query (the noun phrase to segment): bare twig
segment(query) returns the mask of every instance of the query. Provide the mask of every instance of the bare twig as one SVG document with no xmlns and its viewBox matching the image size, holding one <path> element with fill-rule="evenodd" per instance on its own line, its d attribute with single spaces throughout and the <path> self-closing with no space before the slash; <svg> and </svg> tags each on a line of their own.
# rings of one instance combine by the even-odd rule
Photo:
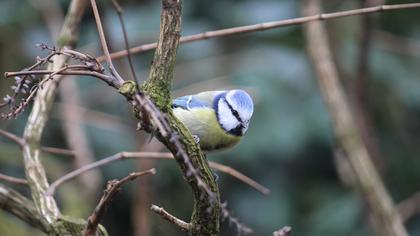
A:
<svg viewBox="0 0 420 236">
<path fill-rule="evenodd" d="M 64 183 L 71 180 L 84 173 L 91 170 L 111 163 L 115 161 L 129 159 L 152 159 L 169 160 L 173 160 L 173 154 L 168 152 L 120 152 L 108 157 L 102 159 L 98 161 L 85 165 L 82 167 L 66 174 L 55 181 L 51 185 L 46 194 L 50 195 L 54 195 L 57 188 Z M 247 184 L 255 189 L 265 195 L 269 194 L 270 190 L 263 186 L 236 170 L 228 166 L 218 163 L 209 161 L 210 167 L 232 176 Z"/>
<path fill-rule="evenodd" d="M 108 181 L 107 187 L 104 192 L 104 193 L 99 202 L 95 208 L 93 212 L 89 217 L 87 221 L 87 225 L 83 235 L 88 236 L 92 236 L 96 235 L 96 231 L 99 223 L 103 218 L 107 208 L 117 193 L 119 193 L 122 185 L 137 178 L 141 176 L 150 175 L 154 175 L 157 171 L 153 168 L 148 170 L 140 172 L 135 172 L 130 174 L 122 179 L 118 180 L 114 180 Z"/>
<path fill-rule="evenodd" d="M 381 236 L 406 236 L 408 234 L 397 211 L 395 210 L 394 205 L 375 167 L 372 162 L 360 135 L 349 107 L 348 102 L 339 81 L 338 73 L 332 59 L 326 32 L 324 25 L 320 22 L 310 22 L 305 29 L 308 51 L 317 74 L 319 84 L 322 94 L 330 113 L 337 142 L 343 150 L 355 174 L 355 186 L 359 191 L 361 195 L 368 205 L 376 226 L 377 224 Z M 312 14 L 320 12 L 320 4 L 319 0 L 305 0 L 303 7 L 304 14 Z"/>
<path fill-rule="evenodd" d="M 58 206 L 53 198 L 44 194 L 49 186 L 45 171 L 43 165 L 40 160 L 40 146 L 41 136 L 49 116 L 50 109 L 55 97 L 55 91 L 57 85 L 55 81 L 50 80 L 37 95 L 34 101 L 33 108 L 28 118 L 23 137 L 25 144 L 22 149 L 26 175 L 33 199 L 36 207 L 42 216 L 48 223 L 52 223 L 56 221 L 60 214 Z M 71 47 L 75 45 L 78 36 L 77 32 L 86 6 L 85 0 L 73 0 L 70 4 L 69 10 L 62 28 L 58 42 L 62 46 L 67 46 Z M 67 57 L 61 56 L 56 58 L 50 66 L 50 70 L 56 70 L 64 65 Z"/>
<path fill-rule="evenodd" d="M 0 135 L 5 137 L 11 140 L 17 144 L 21 147 L 25 144 L 24 143 L 23 139 L 19 137 L 14 134 L 11 133 L 4 130 L 1 130 L 0 128 Z"/>
<path fill-rule="evenodd" d="M 404 4 L 382 5 L 371 7 L 345 11 L 330 13 L 319 14 L 308 16 L 264 23 L 230 28 L 206 32 L 183 37 L 182 36 L 179 43 L 187 43 L 202 40 L 233 35 L 253 32 L 260 31 L 305 23 L 313 21 L 328 20 L 343 17 L 365 14 L 378 13 L 376 12 L 399 10 L 403 9 L 416 8 L 420 8 L 420 3 L 407 3 L 409 4 Z M 157 46 L 157 42 L 148 44 L 137 46 L 130 49 L 130 52 L 134 54 L 141 53 L 155 49 Z M 126 49 L 121 51 L 115 52 L 110 54 L 111 58 L 115 59 L 127 56 L 128 54 Z M 105 56 L 99 56 L 98 61 L 105 61 Z"/>
<path fill-rule="evenodd" d="M 264 195 L 266 195 L 270 194 L 270 190 L 250 178 L 246 176 L 234 169 L 228 166 L 220 164 L 221 163 L 211 162 L 209 160 L 209 164 L 211 168 L 216 169 L 222 172 L 230 175 L 234 177 L 247 184 L 258 191 Z"/>
<path fill-rule="evenodd" d="M 26 185 L 28 183 L 26 179 L 18 178 L 6 175 L 0 173 L 0 180 L 2 180 L 6 181 L 10 183 L 17 184 Z"/>
<path fill-rule="evenodd" d="M 398 211 L 403 221 L 406 222 L 415 215 L 420 214 L 420 191 L 417 191 L 408 198 L 401 202 L 397 204 Z"/>
<path fill-rule="evenodd" d="M 51 228 L 49 224 L 44 218 L 38 211 L 30 200 L 14 190 L 0 183 L 0 208 L 12 214 L 34 227 L 48 234 L 51 232 L 50 228 Z"/>
<path fill-rule="evenodd" d="M 71 70 L 71 68 L 65 68 L 65 70 L 62 70 L 58 72 L 55 70 L 39 70 L 27 71 L 11 72 L 7 72 L 5 73 L 5 77 L 10 77 L 24 75 L 50 75 L 54 73 L 57 75 L 73 75 L 88 76 L 95 77 L 102 80 L 107 83 L 113 87 L 118 88 L 120 84 L 116 82 L 112 82 L 115 80 L 114 77 L 100 73 L 95 71 L 81 70 Z"/>
<path fill-rule="evenodd" d="M 136 87 L 138 92 L 139 90 L 139 86 L 138 88 L 139 83 L 138 78 L 137 78 L 132 57 L 131 53 L 129 50 L 130 46 L 129 45 L 128 36 L 125 25 L 124 20 L 122 15 L 123 13 L 123 11 L 117 0 L 112 0 L 113 5 L 117 12 L 119 19 L 123 35 L 124 38 L 125 48 L 127 51 L 127 56 L 129 63 L 130 68 L 133 78 L 133 79 L 136 83 Z"/>
<path fill-rule="evenodd" d="M 154 212 L 159 215 L 164 219 L 168 221 L 177 226 L 184 231 L 190 231 L 191 225 L 191 224 L 181 220 L 172 215 L 162 208 L 155 205 L 152 205 L 150 209 Z"/>
<path fill-rule="evenodd" d="M 90 1 L 94 15 L 97 28 L 99 34 L 100 42 L 101 40 L 101 45 L 105 55 L 105 59 L 112 74 L 113 75 L 121 82 L 124 82 L 123 78 L 119 75 L 114 66 L 109 53 L 108 44 L 107 44 L 102 24 L 97 6 L 96 1 L 94 0 L 90 0 Z"/>
<path fill-rule="evenodd" d="M 293 229 L 289 226 L 285 226 L 280 229 L 274 232 L 273 231 L 273 236 L 287 236 L 291 234 L 292 230 Z"/>
<path fill-rule="evenodd" d="M 52 154 L 57 154 L 66 156 L 73 157 L 76 155 L 74 151 L 72 150 L 60 148 L 52 147 L 41 147 L 41 150 Z"/>
<path fill-rule="evenodd" d="M 222 221 L 226 221 L 231 225 L 235 226 L 236 230 L 238 235 L 246 235 L 251 234 L 253 233 L 253 229 L 252 229 L 240 222 L 238 218 L 232 216 L 232 215 L 227 208 L 227 202 L 225 202 L 221 204 L 221 217 Z"/>
<path fill-rule="evenodd" d="M 16 106 L 14 106 L 10 112 L 5 114 L 1 114 L 3 118 L 8 118 L 15 117 L 22 112 L 25 107 L 30 103 L 40 89 L 42 89 L 47 82 L 54 79 L 56 75 L 70 74 L 77 75 L 85 75 L 97 77 L 106 82 L 111 86 L 118 88 L 121 84 L 119 80 L 113 76 L 108 76 L 104 74 L 104 70 L 101 64 L 92 56 L 75 51 L 65 47 L 63 48 L 49 47 L 42 43 L 40 46 L 42 50 L 47 50 L 51 52 L 47 57 L 38 59 L 38 62 L 33 65 L 27 70 L 16 72 L 6 72 L 4 77 L 9 77 L 14 76 L 16 80 L 16 85 L 14 86 L 15 93 L 12 97 L 7 95 L 4 99 L 7 105 L 14 105 L 16 98 L 19 93 L 24 93 L 29 92 L 29 95 L 25 98 Z M 63 61 L 59 64 L 51 64 L 53 57 L 57 61 L 63 60 L 64 55 L 80 63 L 81 64 L 69 65 Z M 46 70 L 33 70 L 37 67 L 47 64 L 49 63 L 50 68 Z M 38 82 L 35 81 L 37 75 L 47 75 Z M 27 80 L 28 76 L 32 79 L 31 81 Z M 30 82 L 30 88 L 27 82 Z M 52 69 L 52 66 L 57 67 Z"/>
<path fill-rule="evenodd" d="M 41 147 L 41 150 L 52 154 L 57 154 L 69 156 L 73 156 L 75 155 L 74 151 L 66 149 L 59 148 L 53 147 Z M 24 145 L 24 140 L 20 137 L 16 136 L 16 135 L 1 129 L 0 130 L 0 136 L 3 136 L 11 140 L 17 144 L 22 148 Z"/>
</svg>

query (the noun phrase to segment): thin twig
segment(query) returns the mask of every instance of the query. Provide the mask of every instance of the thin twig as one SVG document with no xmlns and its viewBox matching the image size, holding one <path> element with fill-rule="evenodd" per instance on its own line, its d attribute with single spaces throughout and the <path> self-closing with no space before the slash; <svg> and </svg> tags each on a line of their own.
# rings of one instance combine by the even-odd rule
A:
<svg viewBox="0 0 420 236">
<path fill-rule="evenodd" d="M 11 140 L 17 144 L 21 147 L 25 144 L 24 143 L 23 139 L 17 136 L 16 135 L 1 129 L 0 130 L 0 135 L 5 137 Z"/>
<path fill-rule="evenodd" d="M 259 24 L 249 25 L 218 30 L 201 33 L 183 37 L 180 38 L 180 43 L 187 43 L 214 38 L 221 37 L 266 30 L 288 26 L 301 24 L 313 21 L 328 20 L 343 17 L 375 13 L 385 11 L 389 11 L 405 9 L 416 8 L 420 8 L 420 3 L 411 3 L 407 4 L 398 4 L 382 5 L 371 7 L 331 13 L 318 14 L 314 15 L 277 21 L 268 22 Z M 134 54 L 141 53 L 155 49 L 157 47 L 157 43 L 151 43 L 134 47 L 130 49 L 130 52 Z M 111 58 L 114 59 L 120 58 L 128 55 L 127 49 L 109 54 Z M 100 62 L 105 60 L 105 56 L 101 56 L 97 58 Z"/>
<path fill-rule="evenodd" d="M 137 178 L 141 176 L 150 175 L 154 175 L 157 171 L 153 168 L 148 170 L 140 172 L 135 172 L 130 174 L 122 179 L 118 180 L 114 180 L 108 181 L 107 186 L 102 197 L 92 213 L 88 218 L 86 228 L 84 232 L 84 236 L 91 236 L 96 235 L 96 231 L 99 223 L 103 218 L 107 208 L 117 193 L 119 193 L 122 185 Z"/>
<path fill-rule="evenodd" d="M 403 222 L 407 222 L 409 219 L 418 214 L 420 214 L 420 191 L 417 191 L 408 198 L 401 202 L 397 204 L 397 208 L 399 213 L 400 213 Z"/>
<path fill-rule="evenodd" d="M 130 50 L 129 52 L 130 45 L 129 47 L 128 34 L 125 25 L 123 17 L 123 11 L 117 0 L 112 0 L 112 2 L 117 12 L 119 19 L 123 35 L 124 38 L 125 48 L 128 51 L 127 56 L 130 68 L 133 78 L 133 79 L 136 83 L 136 86 L 138 92 L 139 90 L 139 82 L 137 77 L 136 74 L 132 57 Z"/>
<path fill-rule="evenodd" d="M 173 154 L 168 152 L 120 152 L 108 157 L 102 159 L 98 161 L 85 165 L 82 167 L 71 172 L 70 172 L 51 183 L 50 187 L 45 194 L 54 195 L 57 188 L 64 183 L 71 180 L 84 173 L 91 170 L 111 163 L 115 161 L 129 159 L 152 159 L 169 160 L 173 160 Z M 266 195 L 270 193 L 270 190 L 248 177 L 236 170 L 228 166 L 218 163 L 209 161 L 210 167 L 217 170 L 230 175 L 247 184 L 263 194 Z"/>
<path fill-rule="evenodd" d="M 209 164 L 211 168 L 218 170 L 222 172 L 230 175 L 234 177 L 247 184 L 258 191 L 264 195 L 268 195 L 270 194 L 270 190 L 248 177 L 236 170 L 231 167 L 218 163 L 209 161 Z"/>
<path fill-rule="evenodd" d="M 43 147 L 45 146 L 41 147 L 41 150 L 52 154 L 57 154 L 69 156 L 73 156 L 75 155 L 74 151 L 66 149 L 53 147 Z M 0 130 L 0 136 L 3 136 L 11 140 L 17 144 L 21 147 L 24 145 L 24 142 L 22 138 L 17 136 L 16 135 L 1 129 Z"/>
<path fill-rule="evenodd" d="M 27 71 L 9 72 L 5 72 L 5 77 L 9 77 L 27 75 L 50 75 L 54 73 L 60 75 L 73 75 L 88 76 L 95 77 L 102 80 L 107 83 L 116 88 L 120 87 L 119 86 L 118 83 L 109 83 L 115 80 L 114 77 L 100 73 L 95 71 L 81 70 L 76 70 L 66 69 L 66 70 L 58 72 L 58 74 L 56 70 L 39 70 Z"/>
<path fill-rule="evenodd" d="M 250 228 L 244 224 L 239 221 L 239 219 L 233 216 L 232 215 L 227 208 L 227 202 L 225 202 L 221 204 L 221 215 L 222 221 L 226 221 L 230 224 L 228 225 L 234 225 L 236 228 L 237 234 L 240 235 L 246 235 L 251 234 L 254 232 L 253 229 Z"/>
<path fill-rule="evenodd" d="M 0 173 L 0 180 L 2 180 L 6 181 L 10 183 L 23 185 L 27 185 L 27 183 L 28 183 L 26 179 L 18 178 L 11 176 L 5 175 Z"/>
<path fill-rule="evenodd" d="M 45 152 L 47 152 L 53 154 L 57 154 L 66 156 L 73 157 L 76 155 L 74 151 L 72 150 L 60 148 L 52 147 L 41 147 L 41 150 Z"/>
<path fill-rule="evenodd" d="M 273 231 L 273 236 L 287 236 L 291 234 L 292 230 L 293 229 L 289 226 L 285 226 L 280 229 L 274 232 Z"/>
<path fill-rule="evenodd" d="M 122 82 L 124 81 L 120 75 L 119 75 L 114 66 L 111 58 L 110 55 L 103 28 L 99 13 L 96 2 L 95 0 L 90 0 L 90 1 L 94 15 L 97 28 L 99 34 L 100 42 L 101 40 L 101 45 L 105 55 L 105 59 L 111 72 L 116 78 Z"/>
<path fill-rule="evenodd" d="M 49 235 L 51 235 L 51 227 L 49 224 L 35 207 L 33 202 L 16 191 L 9 187 L 0 183 L 0 208 L 14 215 L 23 221 L 36 228 L 39 229 Z"/>
<path fill-rule="evenodd" d="M 49 223 L 55 222 L 60 215 L 60 211 L 54 198 L 46 196 L 44 193 L 49 186 L 44 167 L 41 161 L 40 150 L 41 135 L 48 119 L 53 102 L 55 98 L 55 91 L 57 86 L 56 82 L 50 80 L 37 95 L 34 101 L 33 107 L 27 121 L 24 131 L 23 137 L 25 144 L 22 149 L 26 178 L 30 187 L 32 197 L 36 207 L 44 219 Z M 83 0 L 72 0 L 59 36 L 60 40 L 58 43 L 61 47 L 65 46 L 72 47 L 76 44 L 78 36 L 78 29 L 87 3 Z M 63 66 L 68 58 L 67 56 L 59 56 L 49 65 L 49 69 L 54 70 Z M 51 223 L 51 227 L 57 230 L 55 225 Z M 61 233 L 68 228 L 60 228 Z"/>
<path fill-rule="evenodd" d="M 183 221 L 172 215 L 162 208 L 155 205 L 152 205 L 150 209 L 154 212 L 159 215 L 164 219 L 179 227 L 181 230 L 186 231 L 190 231 L 191 225 L 190 223 L 185 223 L 187 222 Z"/>
</svg>

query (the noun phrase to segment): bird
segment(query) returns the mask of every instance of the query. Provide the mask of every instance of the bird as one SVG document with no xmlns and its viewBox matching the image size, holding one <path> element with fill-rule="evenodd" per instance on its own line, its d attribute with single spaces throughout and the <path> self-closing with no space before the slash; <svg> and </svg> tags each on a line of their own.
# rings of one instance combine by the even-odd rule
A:
<svg viewBox="0 0 420 236">
<path fill-rule="evenodd" d="M 201 149 L 206 152 L 222 150 L 230 148 L 237 144 L 245 134 L 248 129 L 253 112 L 254 107 L 252 98 L 248 93 L 240 89 L 233 90 L 211 91 L 200 92 L 194 95 L 188 95 L 177 98 L 172 101 L 172 107 L 174 114 L 189 130 L 200 146 Z"/>
</svg>

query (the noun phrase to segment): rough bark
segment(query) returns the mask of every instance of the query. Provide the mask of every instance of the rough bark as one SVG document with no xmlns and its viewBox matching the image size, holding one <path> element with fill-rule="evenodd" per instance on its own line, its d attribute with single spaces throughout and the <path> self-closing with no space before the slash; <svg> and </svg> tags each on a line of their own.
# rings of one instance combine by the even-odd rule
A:
<svg viewBox="0 0 420 236">
<path fill-rule="evenodd" d="M 158 135 L 157 137 L 164 143 L 173 154 L 193 192 L 195 201 L 193 213 L 191 219 L 191 234 L 196 235 L 217 235 L 219 232 L 220 204 L 218 187 L 215 181 L 206 159 L 199 147 L 195 142 L 187 128 L 173 115 L 170 108 L 171 100 L 170 93 L 173 75 L 173 70 L 175 65 L 176 53 L 179 43 L 181 28 L 181 1 L 173 0 L 163 0 L 161 19 L 161 26 L 159 38 L 149 78 L 142 87 L 147 94 L 151 97 L 158 108 L 166 114 L 170 125 L 173 131 L 179 135 L 184 148 L 199 176 L 211 191 L 215 193 L 215 200 L 204 191 L 202 187 L 190 173 L 190 169 L 184 159 L 180 157 L 177 148 L 167 139 Z"/>
</svg>

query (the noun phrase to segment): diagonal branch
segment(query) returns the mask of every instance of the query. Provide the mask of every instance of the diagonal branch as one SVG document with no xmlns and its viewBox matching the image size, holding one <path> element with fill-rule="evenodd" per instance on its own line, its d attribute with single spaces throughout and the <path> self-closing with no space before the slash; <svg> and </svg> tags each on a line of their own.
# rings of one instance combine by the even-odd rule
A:
<svg viewBox="0 0 420 236">
<path fill-rule="evenodd" d="M 73 156 L 75 155 L 74 151 L 66 149 L 53 147 L 44 147 L 45 146 L 41 147 L 41 149 L 42 151 L 47 152 L 53 154 L 58 154 L 68 156 Z M 16 136 L 16 135 L 1 129 L 0 130 L 0 136 L 3 136 L 11 140 L 20 146 L 21 149 L 24 145 L 24 140 L 20 137 Z"/>
<path fill-rule="evenodd" d="M 187 232 L 191 230 L 191 224 L 181 220 L 172 215 L 164 209 L 155 205 L 152 205 L 150 209 L 154 212 L 159 215 L 164 219 L 168 221 L 182 229 L 182 230 Z"/>
<path fill-rule="evenodd" d="M 305 32 L 307 47 L 308 51 L 318 78 L 318 82 L 325 102 L 331 116 L 333 129 L 339 146 L 343 149 L 345 155 L 348 159 L 355 177 L 355 186 L 363 198 L 367 203 L 381 236 L 406 236 L 408 234 L 402 222 L 401 218 L 395 208 L 391 198 L 386 189 L 376 169 L 371 160 L 351 112 L 349 106 L 348 101 L 341 86 L 337 70 L 332 59 L 326 32 L 324 25 L 319 22 L 312 22 L 305 27 Z M 320 11 L 320 0 L 305 0 L 302 8 L 305 14 L 313 14 Z"/>
<path fill-rule="evenodd" d="M 80 168 L 70 172 L 62 176 L 51 184 L 49 189 L 47 190 L 46 194 L 50 195 L 54 195 L 58 187 L 63 184 L 93 169 L 98 168 L 119 160 L 134 159 L 150 159 L 169 160 L 173 160 L 173 154 L 168 152 L 121 152 L 108 157 L 107 157 L 95 162 L 86 165 Z M 238 171 L 229 166 L 224 165 L 219 163 L 209 161 L 209 166 L 213 169 L 217 170 L 230 175 L 247 184 L 255 189 L 264 195 L 268 195 L 270 192 L 270 190 Z"/>
<path fill-rule="evenodd" d="M 128 35 L 124 21 L 123 16 L 123 12 L 122 8 L 119 4 L 117 0 L 112 0 L 112 2 L 116 11 L 118 15 L 123 35 L 125 46 L 126 51 L 127 49 L 127 56 L 129 64 L 133 79 L 136 83 L 137 87 L 137 90 L 139 90 L 138 84 L 139 84 L 138 78 L 137 78 L 134 66 L 134 64 L 131 52 L 129 51 L 130 45 L 129 47 Z"/>
<path fill-rule="evenodd" d="M 415 8 L 420 8 L 420 3 L 409 3 L 407 4 L 403 4 L 381 5 L 377 6 L 345 11 L 330 13 L 319 14 L 283 20 L 269 22 L 257 24 L 235 27 L 225 29 L 210 31 L 202 33 L 181 37 L 180 42 L 181 44 L 186 43 L 214 38 L 223 37 L 234 35 L 254 32 L 272 29 L 289 26 L 303 24 L 308 22 L 326 20 L 358 15 L 369 14 L 381 12 Z M 153 50 L 157 47 L 157 43 L 151 43 L 134 47 L 129 50 L 133 54 L 142 53 Z M 115 59 L 127 56 L 129 52 L 126 50 L 122 50 L 110 54 L 111 58 Z M 105 61 L 105 56 L 99 56 L 98 61 Z"/>
<path fill-rule="evenodd" d="M 92 236 L 96 235 L 96 233 L 99 223 L 103 218 L 105 214 L 107 208 L 115 196 L 120 192 L 122 185 L 137 178 L 141 176 L 150 175 L 154 175 L 157 171 L 153 168 L 148 170 L 140 172 L 135 172 L 130 174 L 122 179 L 118 180 L 114 180 L 108 181 L 107 186 L 102 197 L 91 215 L 89 216 L 84 234 L 86 236 Z"/>
<path fill-rule="evenodd" d="M 10 176 L 3 174 L 0 173 L 0 180 L 2 180 L 10 183 L 22 185 L 26 185 L 28 183 L 26 179 L 17 178 L 17 177 Z"/>
<path fill-rule="evenodd" d="M 44 218 L 37 210 L 34 205 L 31 201 L 14 190 L 0 183 L 0 207 L 6 211 L 16 216 L 25 222 L 36 228 L 37 228 L 46 233 L 50 233 L 50 227 L 48 222 Z"/>
<path fill-rule="evenodd" d="M 287 236 L 291 234 L 292 230 L 293 229 L 289 226 L 285 226 L 280 229 L 274 232 L 273 231 L 273 236 Z"/>
<path fill-rule="evenodd" d="M 26 176 L 30 187 L 33 200 L 37 209 L 42 216 L 48 223 L 52 223 L 56 221 L 61 214 L 53 197 L 44 195 L 45 191 L 49 186 L 44 168 L 40 160 L 40 146 L 41 136 L 48 118 L 55 96 L 57 84 L 57 80 L 49 80 L 39 92 L 36 97 L 24 131 L 23 139 L 25 144 L 22 149 L 23 153 Z M 70 6 L 57 43 L 61 46 L 73 47 L 77 40 L 79 26 L 87 3 L 83 0 L 72 0 Z M 66 56 L 58 56 L 51 65 L 50 69 L 55 70 L 62 67 L 66 60 Z"/>
</svg>

